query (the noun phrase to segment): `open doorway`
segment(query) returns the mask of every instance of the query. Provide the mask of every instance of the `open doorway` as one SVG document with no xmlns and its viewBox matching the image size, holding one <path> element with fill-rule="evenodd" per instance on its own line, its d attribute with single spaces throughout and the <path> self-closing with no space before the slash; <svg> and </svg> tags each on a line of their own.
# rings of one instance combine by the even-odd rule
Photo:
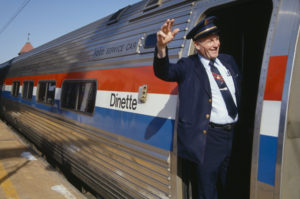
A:
<svg viewBox="0 0 300 199">
<path fill-rule="evenodd" d="M 205 16 L 217 16 L 216 23 L 220 30 L 220 36 L 221 44 L 220 53 L 224 53 L 233 55 L 239 66 L 243 76 L 240 120 L 235 136 L 233 148 L 232 162 L 229 173 L 229 187 L 231 198 L 249 198 L 250 193 L 250 178 L 253 136 L 255 113 L 258 91 L 261 68 L 265 46 L 272 10 L 272 0 L 244 0 L 212 8 L 205 12 Z"/>
<path fill-rule="evenodd" d="M 273 7 L 272 0 L 244 0 L 212 8 L 206 11 L 204 15 L 217 17 L 216 23 L 220 31 L 220 36 L 221 44 L 220 53 L 226 53 L 234 56 L 238 64 L 243 76 L 242 89 L 241 108 L 239 124 L 236 130 L 233 148 L 232 161 L 229 173 L 229 189 L 231 198 L 249 198 L 250 194 L 250 178 L 253 136 L 256 106 L 261 68 L 266 41 Z"/>
</svg>

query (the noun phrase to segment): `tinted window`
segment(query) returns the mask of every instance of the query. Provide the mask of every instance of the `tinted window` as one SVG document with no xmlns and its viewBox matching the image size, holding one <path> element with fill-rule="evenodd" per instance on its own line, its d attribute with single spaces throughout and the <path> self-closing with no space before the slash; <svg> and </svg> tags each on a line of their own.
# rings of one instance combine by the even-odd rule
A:
<svg viewBox="0 0 300 199">
<path fill-rule="evenodd" d="M 130 6 L 128 6 L 119 10 L 111 16 L 107 23 L 107 25 L 110 25 L 119 21 L 121 16 Z"/>
<path fill-rule="evenodd" d="M 37 101 L 40 102 L 47 104 L 53 105 L 55 101 L 55 96 L 56 82 L 54 81 L 40 81 L 38 84 L 38 90 Z"/>
<path fill-rule="evenodd" d="M 63 108 L 70 109 L 78 112 L 89 113 L 93 113 L 93 112 L 95 105 L 96 92 L 97 90 L 96 85 L 96 81 L 94 80 L 65 80 L 62 85 L 61 106 Z"/>
<path fill-rule="evenodd" d="M 22 98 L 25 99 L 32 99 L 33 90 L 34 82 L 32 81 L 25 81 L 23 82 L 22 93 Z"/>
<path fill-rule="evenodd" d="M 147 11 L 157 7 L 160 6 L 162 0 L 149 0 L 146 5 L 144 9 L 144 11 Z"/>
<path fill-rule="evenodd" d="M 146 5 L 146 7 L 152 6 L 159 3 L 159 0 L 149 0 Z"/>
<path fill-rule="evenodd" d="M 157 42 L 157 38 L 156 33 L 148 35 L 147 36 L 145 40 L 144 48 L 153 48 L 155 47 Z"/>
<path fill-rule="evenodd" d="M 20 82 L 18 81 L 13 81 L 11 93 L 12 96 L 17 97 L 18 97 L 19 92 Z"/>
</svg>

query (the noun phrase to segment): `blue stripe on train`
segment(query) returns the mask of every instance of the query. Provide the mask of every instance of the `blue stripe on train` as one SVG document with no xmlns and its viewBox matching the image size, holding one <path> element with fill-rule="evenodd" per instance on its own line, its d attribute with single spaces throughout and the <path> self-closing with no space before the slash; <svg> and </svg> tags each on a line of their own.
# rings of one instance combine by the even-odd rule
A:
<svg viewBox="0 0 300 199">
<path fill-rule="evenodd" d="M 258 180 L 267 184 L 274 186 L 275 184 L 275 171 L 276 167 L 277 147 L 277 137 L 268 136 L 264 135 L 260 135 L 259 153 L 258 166 L 258 177 L 257 175 Z"/>
<path fill-rule="evenodd" d="M 42 104 L 36 103 L 35 97 L 31 100 L 25 100 L 20 97 L 16 98 L 11 96 L 9 91 L 8 93 L 7 91 L 2 93 L 2 97 L 3 96 L 12 100 L 20 102 L 36 108 L 59 114 L 70 119 L 93 126 L 106 131 L 142 142 L 165 150 L 172 151 L 173 146 L 173 142 L 174 120 L 170 119 L 167 119 L 145 115 L 132 113 L 121 111 L 104 108 L 96 107 L 93 116 L 89 116 L 81 114 L 76 113 L 71 111 L 63 110 L 59 108 L 59 102 L 57 99 L 54 106 L 50 106 Z"/>
</svg>

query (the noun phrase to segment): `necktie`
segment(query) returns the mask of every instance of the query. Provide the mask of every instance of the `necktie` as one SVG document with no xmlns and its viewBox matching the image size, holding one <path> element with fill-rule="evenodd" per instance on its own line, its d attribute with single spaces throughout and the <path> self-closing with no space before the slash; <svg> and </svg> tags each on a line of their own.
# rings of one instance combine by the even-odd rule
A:
<svg viewBox="0 0 300 199">
<path fill-rule="evenodd" d="M 232 96 L 227 86 L 218 69 L 214 66 L 214 61 L 216 60 L 211 60 L 209 63 L 211 70 L 213 76 L 215 80 L 218 85 L 226 106 L 228 113 L 231 118 L 235 119 L 235 118 L 237 114 L 237 108 L 235 104 Z"/>
</svg>

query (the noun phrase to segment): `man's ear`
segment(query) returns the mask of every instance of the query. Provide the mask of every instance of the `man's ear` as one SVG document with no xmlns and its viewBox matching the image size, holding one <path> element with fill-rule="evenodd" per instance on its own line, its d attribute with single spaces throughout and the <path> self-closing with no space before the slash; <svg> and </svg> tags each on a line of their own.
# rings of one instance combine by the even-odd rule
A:
<svg viewBox="0 0 300 199">
<path fill-rule="evenodd" d="M 194 42 L 195 50 L 199 51 L 201 47 L 199 43 L 200 42 L 194 41 L 192 42 Z"/>
</svg>

